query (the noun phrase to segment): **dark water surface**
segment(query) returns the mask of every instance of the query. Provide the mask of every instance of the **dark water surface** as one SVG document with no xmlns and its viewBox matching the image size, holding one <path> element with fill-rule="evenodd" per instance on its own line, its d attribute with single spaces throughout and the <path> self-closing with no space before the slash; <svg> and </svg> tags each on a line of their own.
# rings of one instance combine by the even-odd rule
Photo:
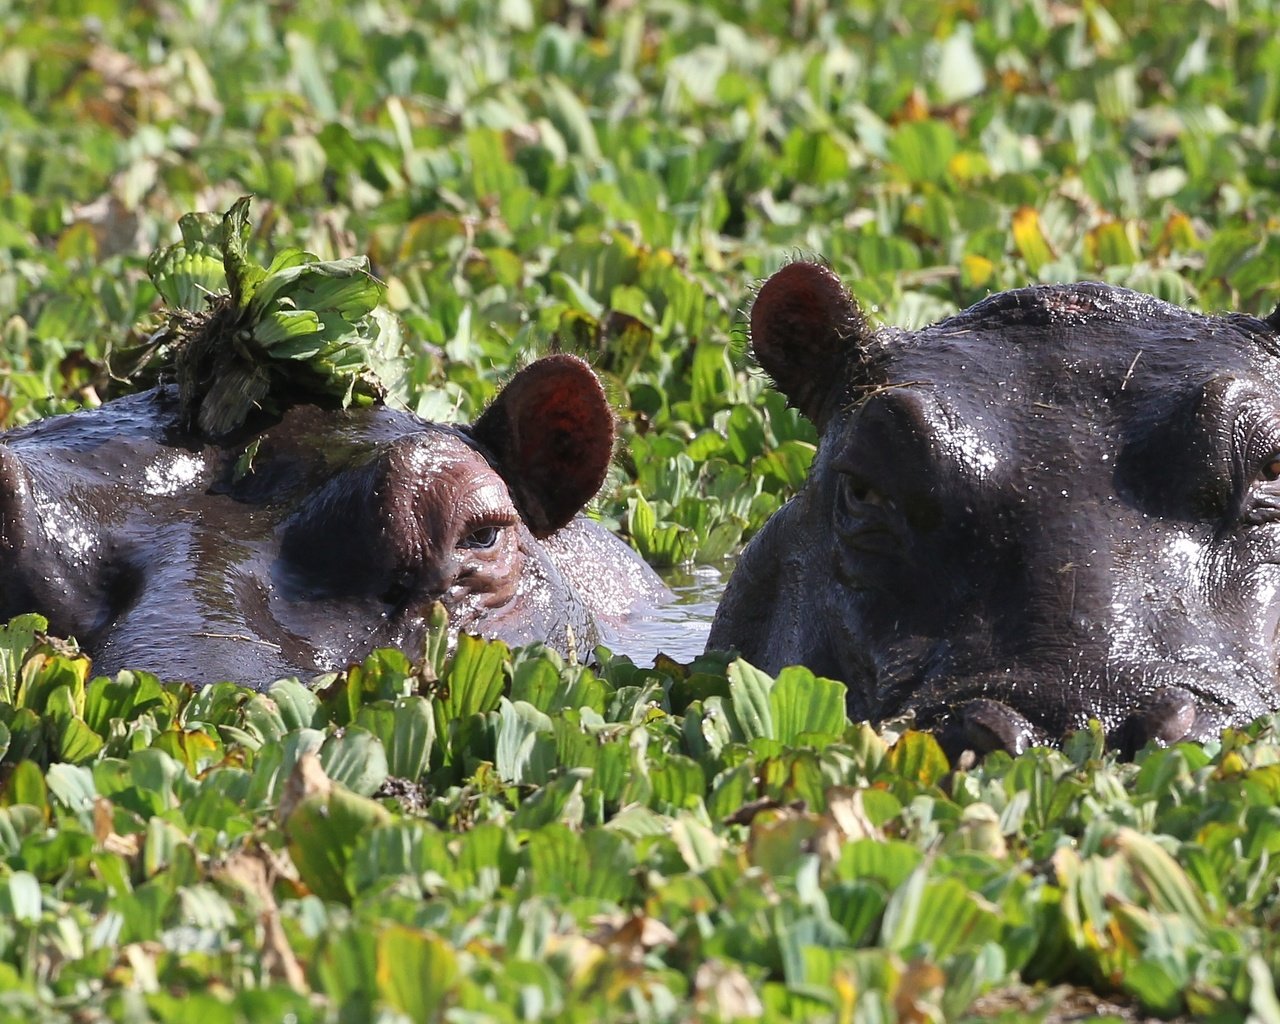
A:
<svg viewBox="0 0 1280 1024">
<path fill-rule="evenodd" d="M 680 663 L 686 663 L 703 652 L 715 610 L 732 568 L 732 563 L 728 561 L 720 564 L 663 570 L 661 574 L 666 584 L 676 595 L 676 601 L 619 630 L 606 643 L 615 653 L 627 655 L 638 666 L 650 666 L 658 653 L 664 653 Z"/>
</svg>

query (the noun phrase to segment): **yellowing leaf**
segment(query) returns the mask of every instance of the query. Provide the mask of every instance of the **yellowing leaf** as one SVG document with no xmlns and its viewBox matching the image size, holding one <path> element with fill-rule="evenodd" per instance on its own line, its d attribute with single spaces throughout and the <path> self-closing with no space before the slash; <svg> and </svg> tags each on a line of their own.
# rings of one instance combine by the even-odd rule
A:
<svg viewBox="0 0 1280 1024">
<path fill-rule="evenodd" d="M 932 734 L 912 730 L 906 732 L 889 751 L 889 765 L 895 773 L 928 785 L 933 784 L 950 770 L 949 762 Z"/>
<path fill-rule="evenodd" d="M 1029 271 L 1033 275 L 1037 275 L 1043 266 L 1056 257 L 1043 231 L 1037 211 L 1030 206 L 1023 206 L 1014 212 L 1012 220 L 1012 230 L 1015 247 L 1026 263 Z"/>
<path fill-rule="evenodd" d="M 1194 250 L 1200 248 L 1200 242 L 1190 218 L 1185 213 L 1173 212 L 1166 220 L 1156 246 L 1157 254 L 1166 255 L 1172 252 Z"/>
<path fill-rule="evenodd" d="M 995 264 L 985 257 L 975 254 L 966 254 L 961 261 L 961 275 L 963 285 L 968 288 L 984 288 L 992 278 L 995 271 Z"/>
</svg>

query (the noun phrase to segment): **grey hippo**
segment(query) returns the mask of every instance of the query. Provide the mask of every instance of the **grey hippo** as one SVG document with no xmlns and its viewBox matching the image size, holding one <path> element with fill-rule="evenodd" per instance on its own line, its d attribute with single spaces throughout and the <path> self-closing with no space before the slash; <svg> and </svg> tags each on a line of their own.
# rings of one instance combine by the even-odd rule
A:
<svg viewBox="0 0 1280 1024">
<path fill-rule="evenodd" d="M 34 610 L 48 617 L 51 631 L 76 637 L 102 673 L 130 666 L 201 685 L 224 679 L 261 686 L 279 677 L 343 668 L 378 646 L 420 651 L 430 607 L 441 600 L 456 628 L 523 644 L 537 640 L 585 656 L 606 630 L 666 599 L 667 592 L 654 573 L 621 541 L 579 513 L 600 487 L 613 452 L 613 416 L 594 372 L 576 357 L 558 354 L 535 361 L 513 377 L 474 425 L 448 427 L 379 405 L 341 410 L 302 403 L 258 419 L 216 444 L 183 425 L 176 388 L 166 386 L 12 430 L 0 437 L 0 618 Z"/>
<path fill-rule="evenodd" d="M 834 273 L 815 262 L 794 262 L 765 282 L 750 312 L 751 341 L 758 363 L 821 434 L 807 483 L 751 540 L 732 576 L 712 627 L 710 648 L 734 648 L 767 671 L 798 663 L 847 683 L 850 715 L 878 720 L 910 710 L 951 749 L 1018 751 L 1098 719 L 1111 746 L 1130 752 L 1150 741 L 1202 740 L 1280 707 L 1280 309 L 1263 319 L 1241 314 L 1201 315 L 1136 292 L 1097 283 L 1031 287 L 1000 293 L 921 331 L 873 329 Z"/>
</svg>

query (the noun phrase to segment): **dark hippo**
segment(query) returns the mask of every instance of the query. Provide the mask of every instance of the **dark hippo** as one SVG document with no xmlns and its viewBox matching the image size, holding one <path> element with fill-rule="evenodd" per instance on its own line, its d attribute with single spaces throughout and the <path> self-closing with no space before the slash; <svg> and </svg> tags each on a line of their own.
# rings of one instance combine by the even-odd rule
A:
<svg viewBox="0 0 1280 1024">
<path fill-rule="evenodd" d="M 822 438 L 807 484 L 752 540 L 733 574 L 711 631 L 710 648 L 735 648 L 769 672 L 795 662 L 848 683 L 851 715 L 878 719 L 912 709 L 953 750 L 1019 749 L 1099 719 L 1111 744 L 1129 752 L 1146 742 L 1204 738 L 1280 707 L 1280 309 L 1267 318 L 1198 315 L 1135 292 L 1094 283 L 1026 288 L 997 295 L 920 332 L 872 330 L 833 272 L 800 261 L 780 270 L 762 287 L 751 313 L 751 336 L 757 359 L 795 406 L 817 425 Z"/>
<path fill-rule="evenodd" d="M 11 431 L 0 439 L 0 618 L 35 610 L 47 616 L 54 632 L 75 635 L 103 673 L 130 666 L 201 684 L 226 679 L 260 685 L 285 675 L 342 668 L 380 645 L 420 652 L 425 618 L 435 599 L 444 602 L 456 627 L 518 643 L 540 640 L 586 655 L 604 628 L 665 597 L 661 581 L 620 540 L 577 514 L 599 487 L 611 456 L 613 419 L 595 374 L 574 356 L 551 356 L 518 373 L 473 427 L 439 426 L 381 406 L 335 411 L 302 404 L 214 446 L 180 428 L 175 391 L 165 387 Z"/>
</svg>

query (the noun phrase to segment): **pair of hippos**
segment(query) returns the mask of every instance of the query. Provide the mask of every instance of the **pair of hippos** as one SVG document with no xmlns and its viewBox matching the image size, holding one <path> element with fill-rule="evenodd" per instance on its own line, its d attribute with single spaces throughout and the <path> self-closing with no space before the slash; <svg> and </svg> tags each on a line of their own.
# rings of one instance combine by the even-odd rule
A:
<svg viewBox="0 0 1280 1024">
<path fill-rule="evenodd" d="M 848 683 L 850 716 L 877 720 L 911 710 L 952 749 L 1019 751 L 1098 718 L 1111 745 L 1130 752 L 1150 741 L 1202 740 L 1280 707 L 1280 310 L 1268 317 L 1199 315 L 1132 291 L 1091 283 L 1010 290 L 919 332 L 871 328 L 836 276 L 818 263 L 793 262 L 765 282 L 751 310 L 751 341 L 758 362 L 822 436 L 807 484 L 750 542 L 733 573 L 711 630 L 710 648 L 734 649 L 769 672 L 794 663 Z M 593 371 L 573 356 L 539 359 L 515 376 L 473 426 L 446 427 L 380 406 L 336 412 L 299 404 L 214 445 L 180 427 L 175 394 L 164 387 L 8 432 L 0 444 L 0 617 L 38 610 L 57 633 L 75 635 L 103 672 L 136 666 L 200 684 L 222 679 L 258 682 L 344 667 L 378 646 L 419 649 L 428 608 L 442 600 L 459 630 L 585 651 L 604 627 L 662 602 L 666 588 L 626 545 L 579 513 L 600 486 L 612 453 L 614 419 Z"/>
</svg>

